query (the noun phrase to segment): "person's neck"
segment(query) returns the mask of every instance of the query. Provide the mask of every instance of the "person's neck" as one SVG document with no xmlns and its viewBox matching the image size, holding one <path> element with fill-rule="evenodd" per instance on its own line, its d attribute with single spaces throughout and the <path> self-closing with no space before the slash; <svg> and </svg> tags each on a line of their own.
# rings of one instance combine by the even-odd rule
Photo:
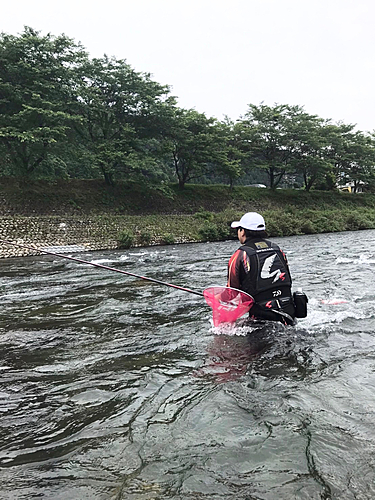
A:
<svg viewBox="0 0 375 500">
<path fill-rule="evenodd" d="M 247 237 L 244 243 L 242 244 L 247 245 L 245 244 L 255 240 L 258 241 L 263 240 L 264 238 L 253 235 L 248 237 Z"/>
</svg>

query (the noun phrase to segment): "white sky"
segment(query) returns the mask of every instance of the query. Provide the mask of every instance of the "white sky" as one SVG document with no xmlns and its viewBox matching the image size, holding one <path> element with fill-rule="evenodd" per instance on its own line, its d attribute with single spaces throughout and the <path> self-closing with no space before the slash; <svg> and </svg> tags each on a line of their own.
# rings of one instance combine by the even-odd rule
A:
<svg viewBox="0 0 375 500">
<path fill-rule="evenodd" d="M 93 58 L 105 54 L 126 60 L 137 71 L 150 72 L 157 82 L 170 85 L 180 107 L 191 108 L 222 120 L 225 115 L 235 120 L 245 113 L 249 104 L 300 104 L 309 113 L 357 125 L 360 130 L 372 132 L 375 128 L 375 28 L 375 0 L 117 0 L 113 1 L 83 0 L 3 0 L 1 8 L 0 31 L 17 35 L 27 25 L 46 34 L 58 35 L 64 33 L 82 44 Z"/>
</svg>

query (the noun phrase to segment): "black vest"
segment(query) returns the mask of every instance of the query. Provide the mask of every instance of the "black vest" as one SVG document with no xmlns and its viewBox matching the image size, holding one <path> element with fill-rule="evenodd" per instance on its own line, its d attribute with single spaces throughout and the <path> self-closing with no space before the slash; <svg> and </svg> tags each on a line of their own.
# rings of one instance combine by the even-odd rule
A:
<svg viewBox="0 0 375 500">
<path fill-rule="evenodd" d="M 246 292 L 253 296 L 256 302 L 260 302 L 275 299 L 287 297 L 291 297 L 291 287 L 292 281 L 289 269 L 284 256 L 278 245 L 264 239 L 251 238 L 239 249 L 246 252 L 250 260 L 250 271 L 246 273 L 246 268 L 241 279 L 241 288 Z"/>
</svg>

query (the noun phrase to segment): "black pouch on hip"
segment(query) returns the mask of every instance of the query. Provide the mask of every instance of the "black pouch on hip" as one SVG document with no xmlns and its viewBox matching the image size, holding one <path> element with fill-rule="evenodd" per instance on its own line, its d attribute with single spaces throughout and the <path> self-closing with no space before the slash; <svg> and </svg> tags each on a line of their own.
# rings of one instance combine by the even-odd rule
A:
<svg viewBox="0 0 375 500">
<path fill-rule="evenodd" d="M 295 307 L 295 317 L 300 318 L 305 318 L 307 315 L 307 307 L 308 299 L 305 293 L 301 290 L 297 290 L 297 291 L 293 293 L 293 299 Z"/>
</svg>

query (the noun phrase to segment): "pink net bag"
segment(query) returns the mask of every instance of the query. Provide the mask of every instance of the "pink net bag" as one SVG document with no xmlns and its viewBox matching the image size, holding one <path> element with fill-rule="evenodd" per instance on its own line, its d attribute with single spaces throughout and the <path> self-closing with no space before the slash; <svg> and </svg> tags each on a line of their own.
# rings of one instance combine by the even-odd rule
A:
<svg viewBox="0 0 375 500">
<path fill-rule="evenodd" d="M 232 323 L 249 311 L 254 303 L 253 297 L 242 291 L 233 288 L 220 286 L 212 286 L 205 289 L 203 292 L 204 297 L 208 305 L 212 308 L 213 316 L 213 322 L 215 327 L 222 323 Z"/>
</svg>

